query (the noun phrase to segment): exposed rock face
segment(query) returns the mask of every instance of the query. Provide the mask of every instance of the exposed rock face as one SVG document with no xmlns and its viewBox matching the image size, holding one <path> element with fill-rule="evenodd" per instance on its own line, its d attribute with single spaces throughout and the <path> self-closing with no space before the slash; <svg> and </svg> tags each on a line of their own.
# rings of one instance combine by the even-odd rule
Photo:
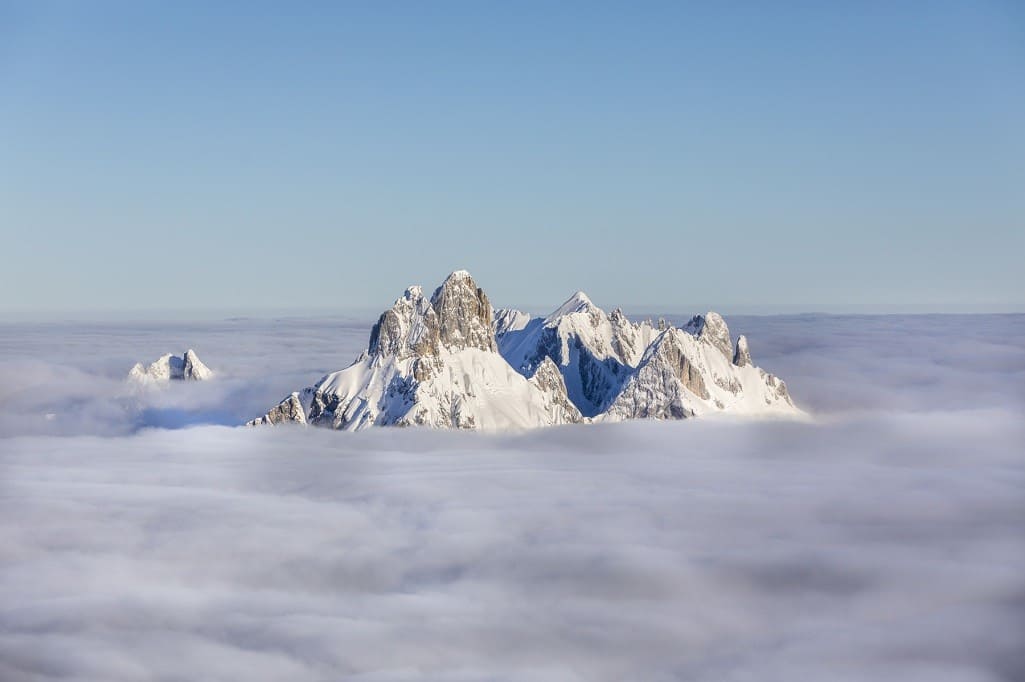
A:
<svg viewBox="0 0 1025 682">
<path fill-rule="evenodd" d="M 583 420 L 579 410 L 569 399 L 564 378 L 556 365 L 551 359 L 546 357 L 534 371 L 533 375 L 529 379 L 531 383 L 538 387 L 550 403 L 550 409 L 559 416 L 564 423 L 578 423 Z"/>
<path fill-rule="evenodd" d="M 410 287 L 374 325 L 367 350 L 350 367 L 323 377 L 317 384 L 285 398 L 277 407 L 249 424 L 305 423 L 349 430 L 385 425 L 475 429 L 524 428 L 591 421 L 641 418 L 676 419 L 720 411 L 748 414 L 798 414 L 782 381 L 751 364 L 746 338 L 740 336 L 735 350 L 725 321 L 714 311 L 694 318 L 683 328 L 674 328 L 660 318 L 657 328 L 650 322 L 632 323 L 618 308 L 609 316 L 578 291 L 549 316 L 540 319 L 512 309 L 494 312 L 486 295 L 465 270 L 452 273 L 427 301 L 420 287 Z"/>
<path fill-rule="evenodd" d="M 300 399 L 299 393 L 293 393 L 271 410 L 264 416 L 247 422 L 247 426 L 264 425 L 271 425 L 283 423 L 292 423 L 307 424 L 306 411 Z"/>
<path fill-rule="evenodd" d="M 783 402 L 789 405 L 794 406 L 785 383 L 783 380 L 760 369 L 758 371 L 765 382 L 772 390 L 772 394 L 765 397 L 765 401 L 767 405 L 771 405 L 775 402 Z"/>
<path fill-rule="evenodd" d="M 402 358 L 414 355 L 437 356 L 440 345 L 439 320 L 432 305 L 423 295 L 422 288 L 416 285 L 407 289 L 401 298 L 396 301 L 392 308 L 381 315 L 371 332 L 368 353 L 375 356 L 394 356 Z"/>
<path fill-rule="evenodd" d="M 147 367 L 140 363 L 136 363 L 130 371 L 128 377 L 129 381 L 139 384 L 160 384 L 175 380 L 197 381 L 210 379 L 214 376 L 214 372 L 201 362 L 194 350 L 189 349 L 180 357 L 169 354 L 163 355 Z"/>
<path fill-rule="evenodd" d="M 616 308 L 609 317 L 610 325 L 612 329 L 612 337 L 611 346 L 620 362 L 627 365 L 637 364 L 635 359 L 643 355 L 646 346 L 645 339 L 639 337 L 639 326 L 631 323 L 620 308 Z"/>
<path fill-rule="evenodd" d="M 727 357 L 731 357 L 733 352 L 733 346 L 729 330 L 724 319 L 718 313 L 709 312 L 704 315 L 697 315 L 688 322 L 685 328 L 688 332 L 696 335 L 700 340 L 708 342 L 717 348 Z"/>
<path fill-rule="evenodd" d="M 752 365 L 751 357 L 746 337 L 743 335 L 739 335 L 737 341 L 736 348 L 733 357 L 733 364 L 740 367 L 744 367 Z"/>
<path fill-rule="evenodd" d="M 649 367 L 655 364 L 664 366 L 667 371 L 680 382 L 685 389 L 700 398 L 707 400 L 709 396 L 702 373 L 695 368 L 683 347 L 682 336 L 678 330 L 672 330 L 663 333 L 662 338 L 656 341 L 644 365 Z"/>
<path fill-rule="evenodd" d="M 678 330 L 668 329 L 656 339 L 635 371 L 630 377 L 606 413 L 608 417 L 615 420 L 640 418 L 677 419 L 693 416 L 695 412 L 692 406 L 695 397 L 706 401 L 710 397 L 702 375 L 692 363 L 684 351 Z"/>
<path fill-rule="evenodd" d="M 434 293 L 431 300 L 431 304 L 437 316 L 441 343 L 449 349 L 458 350 L 465 348 L 475 348 L 486 351 L 497 351 L 492 323 L 492 307 L 487 297 L 466 271 L 457 271 L 452 273 Z"/>
</svg>

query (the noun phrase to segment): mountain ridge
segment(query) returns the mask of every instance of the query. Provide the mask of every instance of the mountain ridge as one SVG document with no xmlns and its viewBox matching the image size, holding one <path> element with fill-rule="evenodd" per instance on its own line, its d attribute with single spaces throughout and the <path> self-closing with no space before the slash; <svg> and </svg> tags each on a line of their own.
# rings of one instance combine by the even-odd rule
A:
<svg viewBox="0 0 1025 682">
<path fill-rule="evenodd" d="M 249 425 L 291 422 L 351 430 L 387 425 L 496 430 L 639 418 L 680 419 L 719 411 L 750 415 L 799 416 L 783 381 L 752 364 L 747 339 L 741 335 L 735 346 L 724 318 L 713 312 L 695 316 L 681 328 L 658 322 L 631 322 L 618 307 L 609 315 L 580 290 L 544 318 L 513 309 L 494 309 L 485 293 L 465 269 L 452 272 L 428 299 L 421 286 L 409 286 L 372 327 L 367 349 L 348 367 L 326 375 L 313 385 L 292 393 Z"/>
</svg>

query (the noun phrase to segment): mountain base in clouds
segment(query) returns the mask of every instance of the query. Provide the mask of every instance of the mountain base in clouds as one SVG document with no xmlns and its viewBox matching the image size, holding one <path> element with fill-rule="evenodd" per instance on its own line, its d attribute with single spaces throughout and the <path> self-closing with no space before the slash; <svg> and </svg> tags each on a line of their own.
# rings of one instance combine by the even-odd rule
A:
<svg viewBox="0 0 1025 682">
<path fill-rule="evenodd" d="M 264 415 L 246 422 L 251 427 L 293 422 L 354 431 L 376 426 L 421 426 L 495 431 L 632 419 L 680 419 L 719 412 L 739 416 L 802 417 L 782 380 L 753 365 L 746 337 L 740 335 L 735 346 L 724 318 L 713 312 L 693 317 L 685 327 L 629 321 L 619 308 L 610 315 L 595 306 L 585 294 L 579 291 L 543 320 L 511 309 L 493 310 L 489 299 L 466 270 L 451 273 L 428 299 L 420 286 L 410 286 L 380 318 L 371 331 L 368 347 L 348 367 L 324 376 L 316 384 L 293 392 Z"/>
<path fill-rule="evenodd" d="M 0 681 L 13 682 L 158 679 L 334 680 L 781 680 L 1015 682 L 1025 678 L 1020 636 L 1025 618 L 1025 425 L 1025 316 L 796 316 L 730 317 L 756 343 L 757 358 L 791 380 L 796 400 L 817 414 L 808 422 L 696 420 L 567 426 L 506 436 L 392 428 L 341 434 L 318 429 L 250 429 L 196 424 L 236 424 L 301 382 L 360 352 L 371 324 L 338 320 L 227 320 L 187 325 L 69 324 L 0 326 Z M 125 393 L 124 369 L 136 359 L 194 342 L 219 370 L 217 382 L 171 382 L 162 390 Z M 559 383 L 547 357 L 532 378 L 550 391 Z M 532 317 L 503 314 L 505 328 L 526 329 Z M 738 342 L 733 364 L 748 367 Z M 688 324 L 682 315 L 660 327 Z"/>
</svg>

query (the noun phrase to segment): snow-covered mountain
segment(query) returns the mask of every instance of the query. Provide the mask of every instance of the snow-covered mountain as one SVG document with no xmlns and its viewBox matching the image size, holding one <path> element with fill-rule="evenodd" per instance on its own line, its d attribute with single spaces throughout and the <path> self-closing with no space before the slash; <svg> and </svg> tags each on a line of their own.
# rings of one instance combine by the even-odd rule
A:
<svg viewBox="0 0 1025 682">
<path fill-rule="evenodd" d="M 646 349 L 660 332 L 649 323 L 631 324 L 618 308 L 611 316 L 595 306 L 583 292 L 577 292 L 546 318 L 533 318 L 519 311 L 500 311 L 496 317 L 502 324 L 495 327 L 501 353 L 512 366 L 524 374 L 529 374 L 546 358 L 551 359 L 563 374 L 569 397 L 585 417 L 594 417 L 605 411 L 615 397 L 620 387 L 640 361 Z"/>
<path fill-rule="evenodd" d="M 170 354 L 163 355 L 147 367 L 141 363 L 137 363 L 133 366 L 128 375 L 128 381 L 139 384 L 161 384 L 173 380 L 206 380 L 214 377 L 214 372 L 201 362 L 194 350 L 189 349 L 180 357 Z"/>
<path fill-rule="evenodd" d="M 608 314 L 593 304 L 583 292 L 577 292 L 547 318 L 532 318 L 517 311 L 498 311 L 496 331 L 500 352 L 518 370 L 528 374 L 541 360 L 552 359 L 563 374 L 569 397 L 585 416 L 599 422 L 636 418 L 675 419 L 722 411 L 751 415 L 800 413 L 791 401 L 784 382 L 752 364 L 746 337 L 740 335 L 735 348 L 725 320 L 715 312 L 693 317 L 683 328 L 673 328 L 663 321 L 632 323 L 619 308 Z"/>
<path fill-rule="evenodd" d="M 738 337 L 735 347 L 723 317 L 713 312 L 695 317 L 681 329 L 661 321 L 633 323 L 618 308 L 608 315 L 580 291 L 543 319 L 512 309 L 493 310 L 488 298 L 466 271 L 455 271 L 427 298 L 420 286 L 410 287 L 374 324 L 367 349 L 347 368 L 324 376 L 318 383 L 291 394 L 251 425 L 291 422 L 351 430 L 383 425 L 449 427 L 492 430 L 529 428 L 572 423 L 643 418 L 674 419 L 719 412 L 753 415 L 798 415 L 783 381 L 753 365 L 745 336 Z"/>
<path fill-rule="evenodd" d="M 250 424 L 277 423 L 284 421 L 327 425 L 336 429 L 355 430 L 375 425 L 418 425 L 496 430 L 580 422 L 581 415 L 569 400 L 560 374 L 554 364 L 540 365 L 528 374 L 518 374 L 498 352 L 493 324 L 493 311 L 489 300 L 466 271 L 453 272 L 428 300 L 419 286 L 410 287 L 373 326 L 368 349 L 348 368 L 325 376 L 317 384 L 289 396 L 263 417 Z"/>
</svg>

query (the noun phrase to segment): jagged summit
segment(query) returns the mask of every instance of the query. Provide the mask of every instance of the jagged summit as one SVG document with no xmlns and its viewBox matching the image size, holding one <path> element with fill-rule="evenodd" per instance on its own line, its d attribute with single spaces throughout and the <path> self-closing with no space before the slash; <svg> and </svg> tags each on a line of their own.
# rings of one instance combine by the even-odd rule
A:
<svg viewBox="0 0 1025 682">
<path fill-rule="evenodd" d="M 712 310 L 703 315 L 696 315 L 685 325 L 685 329 L 699 338 L 710 343 L 719 349 L 728 357 L 732 356 L 733 348 L 730 332 L 726 323 L 722 316 Z"/>
<path fill-rule="evenodd" d="M 423 355 L 436 355 L 440 345 L 437 317 L 431 304 L 423 295 L 422 288 L 418 286 L 413 286 L 406 289 L 402 297 L 396 300 L 391 309 L 384 312 L 372 329 L 368 349 L 369 354 L 376 357 L 394 356 L 401 358 L 414 354 Z"/>
<path fill-rule="evenodd" d="M 442 284 L 434 292 L 431 303 L 438 318 L 440 342 L 449 349 L 475 348 L 490 351 L 497 350 L 492 324 L 493 310 L 489 300 L 466 270 L 457 270 L 450 274 Z"/>
<path fill-rule="evenodd" d="M 547 320 L 555 320 L 563 316 L 576 313 L 589 313 L 595 311 L 602 312 L 592 302 L 590 298 L 582 291 L 576 291 L 572 296 L 548 316 Z"/>
<path fill-rule="evenodd" d="M 569 400 L 560 374 L 556 382 L 550 370 L 539 368 L 527 375 L 516 372 L 498 353 L 493 309 L 486 295 L 466 270 L 452 272 L 427 300 L 421 287 L 409 287 L 390 309 L 384 312 L 372 329 L 367 351 L 346 369 L 324 376 L 317 384 L 289 396 L 266 415 L 249 423 L 262 424 L 289 421 L 329 426 L 336 429 L 355 430 L 377 425 L 408 425 L 484 429 L 523 428 L 577 422 L 582 418 Z"/>
<path fill-rule="evenodd" d="M 296 422 L 353 430 L 379 425 L 417 425 L 479 429 L 524 428 L 591 421 L 612 421 L 636 418 L 676 419 L 721 411 L 743 414 L 800 415 L 781 380 L 752 365 L 745 336 L 738 337 L 736 348 L 724 319 L 714 311 L 695 317 L 684 327 L 630 321 L 619 308 L 608 315 L 579 290 L 549 316 L 540 319 L 514 309 L 493 310 L 490 300 L 466 270 L 456 270 L 427 299 L 420 286 L 411 286 L 381 315 L 371 332 L 368 347 L 348 368 L 326 375 L 316 384 L 287 396 L 279 405 L 249 424 Z"/>
<path fill-rule="evenodd" d="M 138 363 L 133 366 L 128 375 L 128 380 L 139 384 L 160 383 L 165 383 L 172 380 L 206 380 L 212 378 L 214 374 L 199 358 L 193 349 L 189 349 L 180 357 L 169 353 L 162 356 L 148 366 Z"/>
<path fill-rule="evenodd" d="M 489 351 L 497 350 L 493 325 L 493 310 L 486 296 L 466 271 L 455 271 L 434 292 L 430 300 L 426 299 L 420 286 L 410 286 L 390 309 L 384 312 L 372 329 L 368 351 L 372 357 L 436 357 L 442 349 L 453 350 L 473 348 Z"/>
</svg>

